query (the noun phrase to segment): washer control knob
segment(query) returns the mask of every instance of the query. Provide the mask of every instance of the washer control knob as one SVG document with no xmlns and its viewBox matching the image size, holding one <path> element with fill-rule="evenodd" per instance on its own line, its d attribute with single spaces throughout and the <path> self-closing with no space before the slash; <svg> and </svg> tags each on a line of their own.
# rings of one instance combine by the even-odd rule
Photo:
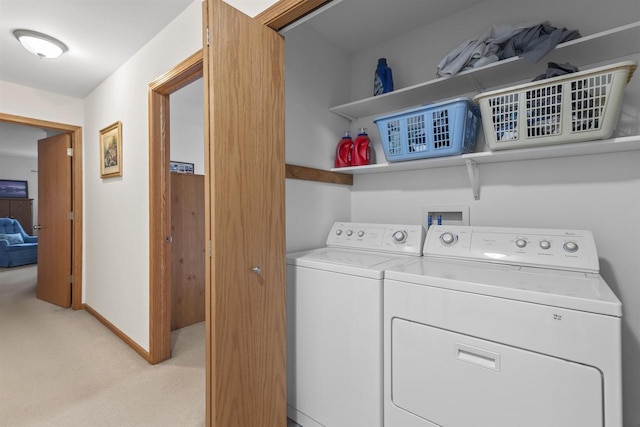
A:
<svg viewBox="0 0 640 427">
<path fill-rule="evenodd" d="M 578 245 L 574 242 L 567 242 L 563 245 L 563 249 L 568 252 L 573 253 L 574 253 L 578 251 Z"/>
<path fill-rule="evenodd" d="M 551 245 L 551 243 L 547 240 L 543 240 L 541 241 L 540 241 L 539 245 L 541 249 L 546 250 L 550 249 Z"/>
<path fill-rule="evenodd" d="M 346 236 L 351 236 L 353 235 L 353 231 L 351 230 L 347 230 L 346 234 L 348 235 Z"/>
<path fill-rule="evenodd" d="M 444 232 L 440 237 L 441 242 L 445 245 L 450 245 L 454 244 L 456 240 L 454 236 L 454 235 L 449 232 Z"/>
<path fill-rule="evenodd" d="M 361 230 L 362 231 L 360 231 L 356 234 L 358 234 L 358 237 L 363 237 L 365 233 L 365 232 Z"/>
<path fill-rule="evenodd" d="M 394 232 L 392 236 L 393 240 L 398 243 L 403 243 L 405 242 L 407 238 L 407 234 L 406 231 L 399 230 L 395 232 Z"/>
<path fill-rule="evenodd" d="M 524 239 L 517 239 L 515 243 L 518 248 L 525 248 L 527 244 L 527 241 Z"/>
<path fill-rule="evenodd" d="M 341 234 L 343 233 L 341 229 L 337 229 L 335 233 L 336 233 L 337 236 L 343 235 Z"/>
</svg>

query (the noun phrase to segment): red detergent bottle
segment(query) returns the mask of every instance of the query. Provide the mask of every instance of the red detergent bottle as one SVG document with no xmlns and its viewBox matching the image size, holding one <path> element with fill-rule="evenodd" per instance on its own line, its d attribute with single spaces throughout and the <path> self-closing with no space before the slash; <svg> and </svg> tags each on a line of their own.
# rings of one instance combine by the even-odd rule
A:
<svg viewBox="0 0 640 427">
<path fill-rule="evenodd" d="M 352 158 L 352 165 L 355 166 L 369 165 L 371 161 L 371 142 L 366 131 L 366 128 L 360 128 L 358 134 L 354 143 L 354 152 Z"/>
<path fill-rule="evenodd" d="M 338 144 L 336 152 L 335 163 L 336 168 L 352 166 L 352 159 L 354 144 L 349 132 L 345 132 L 344 136 L 342 138 Z"/>
</svg>

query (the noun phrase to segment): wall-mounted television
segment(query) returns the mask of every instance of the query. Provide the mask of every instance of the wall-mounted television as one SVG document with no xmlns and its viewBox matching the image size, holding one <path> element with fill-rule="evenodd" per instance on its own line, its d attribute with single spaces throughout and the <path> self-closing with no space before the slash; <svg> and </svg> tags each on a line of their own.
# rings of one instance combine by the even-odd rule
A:
<svg viewBox="0 0 640 427">
<path fill-rule="evenodd" d="M 28 181 L 24 180 L 12 180 L 0 179 L 0 198 L 28 198 Z"/>
</svg>

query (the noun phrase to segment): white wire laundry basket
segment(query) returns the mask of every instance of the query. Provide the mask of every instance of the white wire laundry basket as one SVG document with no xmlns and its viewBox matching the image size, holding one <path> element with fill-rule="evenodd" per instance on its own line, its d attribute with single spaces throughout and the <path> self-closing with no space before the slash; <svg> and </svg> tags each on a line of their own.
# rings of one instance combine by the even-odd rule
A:
<svg viewBox="0 0 640 427">
<path fill-rule="evenodd" d="M 478 95 L 474 99 L 480 107 L 486 142 L 491 150 L 496 150 L 557 144 L 609 138 L 612 134 L 619 119 L 625 85 L 632 77 L 637 66 L 636 62 L 626 61 L 619 63 L 507 88 L 488 92 Z"/>
</svg>

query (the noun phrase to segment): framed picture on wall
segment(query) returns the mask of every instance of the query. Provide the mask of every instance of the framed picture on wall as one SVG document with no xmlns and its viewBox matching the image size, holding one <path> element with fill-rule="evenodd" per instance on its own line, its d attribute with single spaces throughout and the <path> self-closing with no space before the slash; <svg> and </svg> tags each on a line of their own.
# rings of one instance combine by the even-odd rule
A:
<svg viewBox="0 0 640 427">
<path fill-rule="evenodd" d="M 100 162 L 101 178 L 122 176 L 122 125 L 119 121 L 100 130 L 99 142 Z"/>
<path fill-rule="evenodd" d="M 179 162 L 175 161 L 170 161 L 170 172 L 176 173 L 193 174 L 194 174 L 194 164 L 192 163 Z"/>
<path fill-rule="evenodd" d="M 0 182 L 0 198 L 28 198 L 28 181 L 24 180 L 8 180 L 2 179 Z"/>
</svg>

